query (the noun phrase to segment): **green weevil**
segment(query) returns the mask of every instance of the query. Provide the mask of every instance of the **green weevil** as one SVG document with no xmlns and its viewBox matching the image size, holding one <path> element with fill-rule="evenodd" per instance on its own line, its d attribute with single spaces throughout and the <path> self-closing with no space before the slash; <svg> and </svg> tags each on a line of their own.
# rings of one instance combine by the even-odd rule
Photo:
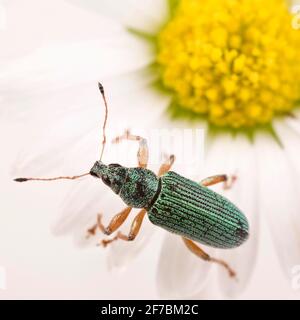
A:
<svg viewBox="0 0 300 320">
<path fill-rule="evenodd" d="M 99 161 L 95 163 L 89 172 L 75 176 L 61 176 L 53 178 L 18 178 L 14 181 L 22 182 L 30 180 L 49 181 L 61 179 L 76 179 L 88 175 L 98 178 L 123 200 L 127 207 L 119 213 L 114 216 L 107 227 L 102 224 L 101 215 L 97 214 L 97 223 L 87 230 L 87 236 L 95 235 L 98 229 L 108 236 L 114 233 L 124 222 L 133 208 L 140 208 L 133 221 L 128 235 L 118 232 L 114 238 L 101 240 L 101 244 L 105 246 L 118 239 L 133 241 L 139 233 L 144 217 L 148 214 L 149 220 L 155 225 L 180 236 L 189 250 L 202 259 L 220 264 L 227 269 L 230 276 L 235 276 L 235 272 L 225 261 L 211 257 L 204 251 L 195 242 L 212 247 L 226 249 L 238 247 L 248 238 L 249 228 L 247 218 L 234 204 L 219 194 L 207 188 L 207 187 L 220 182 L 224 182 L 224 188 L 229 188 L 236 177 L 230 178 L 226 175 L 218 175 L 207 178 L 198 183 L 182 176 L 170 170 L 175 158 L 172 154 L 161 166 L 157 175 L 147 167 L 149 153 L 146 139 L 133 135 L 128 131 L 114 139 L 113 143 L 118 143 L 122 140 L 132 140 L 139 143 L 138 156 L 138 167 L 128 168 L 118 164 L 105 164 L 101 161 L 106 140 L 105 131 L 108 109 L 103 87 L 99 82 L 99 89 L 104 101 L 106 110 L 103 131 L 102 149 Z"/>
</svg>

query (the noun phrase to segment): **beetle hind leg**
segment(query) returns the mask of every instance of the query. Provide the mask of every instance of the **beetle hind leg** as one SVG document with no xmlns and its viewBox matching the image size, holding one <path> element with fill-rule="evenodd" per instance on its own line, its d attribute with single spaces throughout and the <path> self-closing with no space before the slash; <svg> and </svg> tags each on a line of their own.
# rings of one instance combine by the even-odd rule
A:
<svg viewBox="0 0 300 320">
<path fill-rule="evenodd" d="M 207 186 L 211 186 L 221 182 L 223 182 L 223 189 L 226 190 L 230 189 L 233 185 L 237 179 L 237 177 L 238 176 L 234 175 L 229 176 L 225 174 L 221 175 L 217 175 L 208 177 L 204 179 L 200 182 L 200 184 L 207 187 Z"/>
<path fill-rule="evenodd" d="M 214 258 L 209 255 L 204 251 L 196 244 L 193 241 L 186 238 L 182 237 L 183 240 L 188 249 L 197 256 L 204 260 L 209 262 L 213 262 L 218 264 L 224 267 L 228 272 L 230 277 L 236 277 L 236 272 L 224 261 L 223 260 Z"/>
</svg>

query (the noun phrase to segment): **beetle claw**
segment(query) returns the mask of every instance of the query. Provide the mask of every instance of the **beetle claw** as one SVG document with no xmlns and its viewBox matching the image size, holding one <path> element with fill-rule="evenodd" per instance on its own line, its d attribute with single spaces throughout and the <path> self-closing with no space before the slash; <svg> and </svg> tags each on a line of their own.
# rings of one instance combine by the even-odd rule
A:
<svg viewBox="0 0 300 320">
<path fill-rule="evenodd" d="M 223 185 L 223 190 L 228 190 L 232 188 L 232 187 L 235 183 L 237 179 L 237 175 L 235 174 L 234 174 L 230 176 L 227 176 L 227 178 L 224 184 Z"/>
<path fill-rule="evenodd" d="M 106 235 L 110 235 L 111 233 L 111 229 L 108 227 L 104 229 L 104 234 Z"/>
<path fill-rule="evenodd" d="M 86 237 L 84 238 L 89 239 L 92 235 L 93 237 L 96 233 L 96 231 L 98 226 L 96 223 L 95 225 L 88 229 L 86 235 Z"/>
</svg>

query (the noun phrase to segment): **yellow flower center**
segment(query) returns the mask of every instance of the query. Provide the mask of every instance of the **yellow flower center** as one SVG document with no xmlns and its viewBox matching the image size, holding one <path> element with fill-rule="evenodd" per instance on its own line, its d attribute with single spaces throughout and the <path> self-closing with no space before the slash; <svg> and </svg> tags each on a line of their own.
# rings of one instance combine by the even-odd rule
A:
<svg viewBox="0 0 300 320">
<path fill-rule="evenodd" d="M 195 117 L 199 116 L 208 120 L 211 125 L 236 129 L 254 127 L 271 123 L 274 116 L 290 113 L 300 100 L 300 31 L 293 27 L 293 17 L 284 0 L 180 0 L 171 18 L 158 34 L 158 45 L 157 62 L 160 68 L 162 84 L 173 93 L 173 99 L 172 108 L 177 108 Z"/>
</svg>

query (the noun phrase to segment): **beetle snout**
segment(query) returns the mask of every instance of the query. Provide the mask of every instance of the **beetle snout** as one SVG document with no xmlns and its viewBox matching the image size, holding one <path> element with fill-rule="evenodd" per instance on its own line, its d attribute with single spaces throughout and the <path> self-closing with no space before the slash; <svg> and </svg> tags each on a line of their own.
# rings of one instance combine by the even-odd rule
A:
<svg viewBox="0 0 300 320">
<path fill-rule="evenodd" d="M 102 178 L 103 174 L 103 173 L 107 171 L 107 166 L 102 163 L 103 162 L 97 161 L 96 161 L 90 171 L 90 175 L 91 175 L 97 178 Z"/>
</svg>

